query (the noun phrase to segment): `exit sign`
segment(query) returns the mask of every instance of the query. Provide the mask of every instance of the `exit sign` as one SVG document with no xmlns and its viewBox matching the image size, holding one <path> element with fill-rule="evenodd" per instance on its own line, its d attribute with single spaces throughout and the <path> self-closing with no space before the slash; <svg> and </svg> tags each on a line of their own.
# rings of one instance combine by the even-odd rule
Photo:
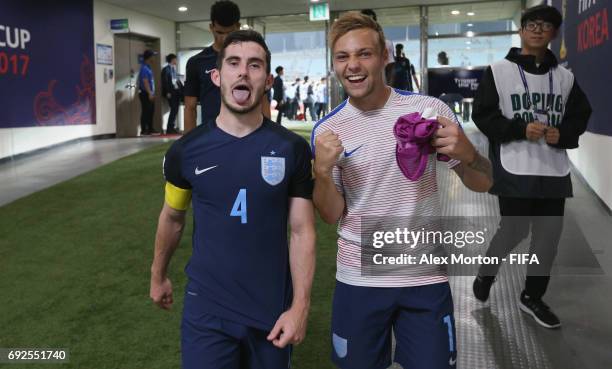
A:
<svg viewBox="0 0 612 369">
<path fill-rule="evenodd" d="M 125 33 L 129 32 L 129 24 L 128 19 L 111 19 L 110 24 L 111 31 L 114 33 Z"/>
<path fill-rule="evenodd" d="M 310 21 L 318 21 L 329 20 L 329 7 L 328 3 L 321 3 L 319 4 L 310 4 Z"/>
</svg>

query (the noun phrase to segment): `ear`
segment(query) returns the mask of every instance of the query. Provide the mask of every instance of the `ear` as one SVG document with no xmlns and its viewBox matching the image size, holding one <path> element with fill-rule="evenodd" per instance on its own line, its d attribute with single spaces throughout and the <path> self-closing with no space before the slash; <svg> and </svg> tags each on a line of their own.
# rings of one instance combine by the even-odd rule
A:
<svg viewBox="0 0 612 369">
<path fill-rule="evenodd" d="M 213 28 L 214 26 L 212 22 L 210 23 L 209 24 L 209 29 L 212 34 L 213 32 Z"/>
<path fill-rule="evenodd" d="M 389 56 L 388 50 L 385 44 L 383 48 L 383 54 L 382 52 L 383 58 L 383 60 L 386 62 L 388 60 Z"/>
<path fill-rule="evenodd" d="M 221 83 L 220 80 L 220 73 L 219 69 L 216 68 L 211 71 L 211 79 L 214 84 L 218 87 L 220 88 Z"/>
<path fill-rule="evenodd" d="M 272 74 L 269 74 L 266 80 L 266 83 L 265 88 L 266 92 L 270 90 L 272 87 L 274 80 L 274 78 Z"/>
</svg>

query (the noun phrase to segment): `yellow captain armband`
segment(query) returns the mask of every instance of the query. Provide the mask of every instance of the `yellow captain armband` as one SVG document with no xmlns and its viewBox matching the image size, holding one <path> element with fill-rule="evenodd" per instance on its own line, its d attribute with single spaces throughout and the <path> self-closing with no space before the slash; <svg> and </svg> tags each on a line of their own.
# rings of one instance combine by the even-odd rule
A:
<svg viewBox="0 0 612 369">
<path fill-rule="evenodd" d="M 191 195 L 192 193 L 190 189 L 183 189 L 175 186 L 169 182 L 166 182 L 165 189 L 165 202 L 172 208 L 176 210 L 186 210 L 189 206 L 191 199 Z"/>
</svg>

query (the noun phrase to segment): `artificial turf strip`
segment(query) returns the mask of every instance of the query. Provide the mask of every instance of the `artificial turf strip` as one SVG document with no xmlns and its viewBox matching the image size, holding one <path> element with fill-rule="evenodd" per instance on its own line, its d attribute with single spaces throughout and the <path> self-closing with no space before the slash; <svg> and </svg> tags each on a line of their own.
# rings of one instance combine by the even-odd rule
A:
<svg viewBox="0 0 612 369">
<path fill-rule="evenodd" d="M 148 298 L 150 269 L 157 218 L 163 201 L 163 181 L 160 162 L 169 144 L 162 144 L 104 166 L 73 179 L 16 201 L 0 208 L 0 289 L 3 299 L 0 305 L 0 347 L 69 348 L 70 364 L 45 364 L 43 368 L 144 369 L 180 367 L 180 322 L 185 280 L 183 269 L 191 253 L 191 214 L 180 246 L 175 254 L 170 267 L 170 277 L 174 286 L 174 309 L 167 312 L 155 307 Z M 331 368 L 329 329 L 335 268 L 336 238 L 334 226 L 325 225 L 318 218 L 317 269 L 314 282 L 308 332 L 305 342 L 295 348 L 291 367 L 299 369 Z M 29 368 L 38 368 L 39 364 L 28 364 Z"/>
</svg>

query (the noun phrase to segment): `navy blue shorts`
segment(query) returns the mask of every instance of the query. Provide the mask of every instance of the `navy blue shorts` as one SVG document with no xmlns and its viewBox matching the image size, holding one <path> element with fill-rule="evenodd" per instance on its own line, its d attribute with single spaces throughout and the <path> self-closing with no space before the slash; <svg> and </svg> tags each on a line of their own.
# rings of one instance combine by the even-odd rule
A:
<svg viewBox="0 0 612 369">
<path fill-rule="evenodd" d="M 253 328 L 217 317 L 207 313 L 198 302 L 198 297 L 186 292 L 181 330 L 182 369 L 288 369 L 290 366 L 291 346 L 279 349 L 266 339 L 269 332 Z"/>
<path fill-rule="evenodd" d="M 332 320 L 332 361 L 341 369 L 379 369 L 388 368 L 392 363 L 391 357 L 392 349 L 391 331 L 395 334 L 396 343 L 395 360 L 406 369 L 442 369 L 455 368 L 457 351 L 456 346 L 452 296 L 448 282 L 422 286 L 398 288 L 387 288 L 352 286 L 337 281 L 334 294 Z"/>
</svg>

